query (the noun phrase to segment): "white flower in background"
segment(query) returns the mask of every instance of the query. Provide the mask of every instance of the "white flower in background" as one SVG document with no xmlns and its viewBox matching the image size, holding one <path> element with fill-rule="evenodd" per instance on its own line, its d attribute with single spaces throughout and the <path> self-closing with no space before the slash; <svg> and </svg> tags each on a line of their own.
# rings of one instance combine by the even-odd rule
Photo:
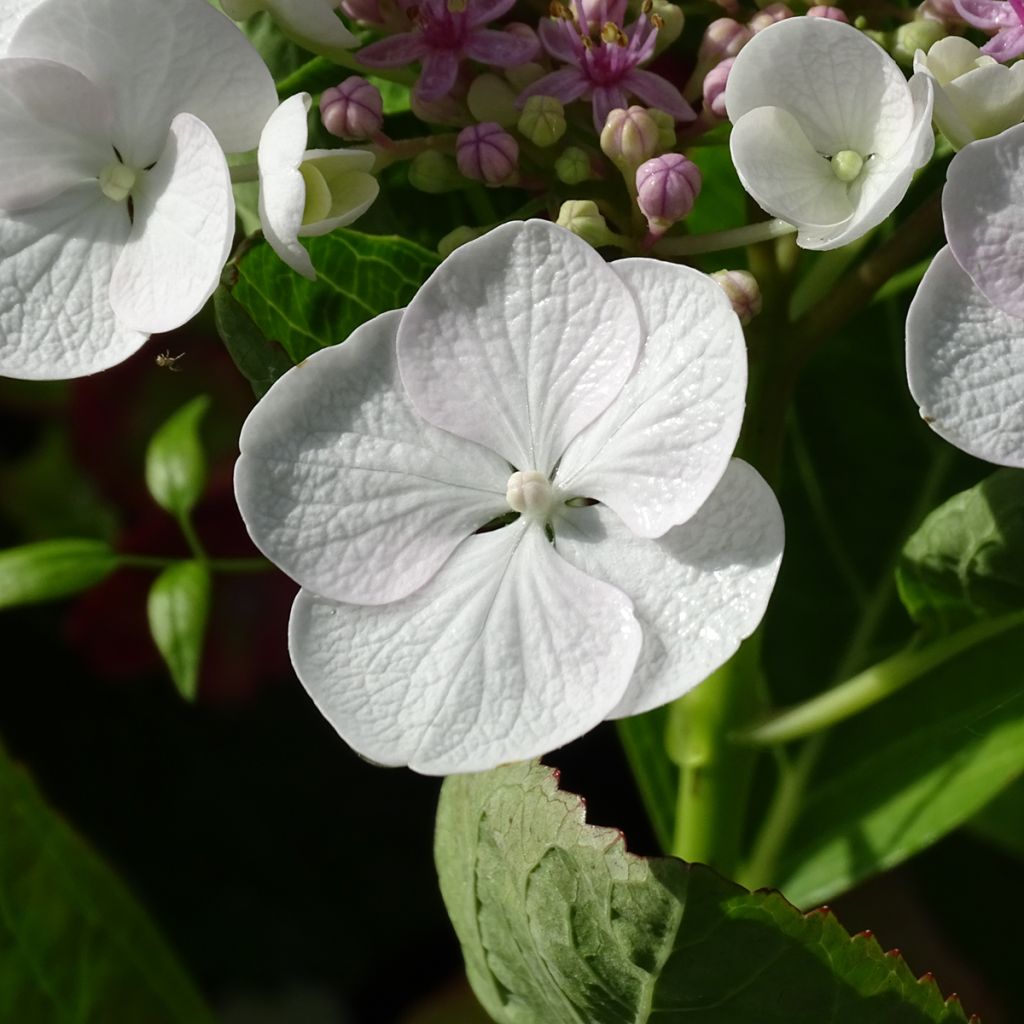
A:
<svg viewBox="0 0 1024 1024">
<path fill-rule="evenodd" d="M 909 85 L 895 62 L 875 43 L 849 24 L 824 18 L 795 17 L 777 23 L 758 33 L 737 55 L 726 87 L 726 107 L 733 126 L 730 143 L 733 161 L 744 187 L 766 211 L 798 227 L 797 243 L 806 249 L 835 249 L 856 239 L 883 221 L 904 197 L 914 172 L 931 158 L 934 141 L 931 128 L 932 88 L 928 76 L 917 76 Z"/>
<path fill-rule="evenodd" d="M 267 11 L 284 34 L 310 51 L 327 56 L 336 51 L 344 51 L 359 45 L 359 40 L 345 26 L 336 13 L 341 0 L 220 0 L 222 9 L 231 18 L 237 21 L 244 20 L 261 11 Z"/>
<path fill-rule="evenodd" d="M 321 711 L 355 749 L 375 761 L 432 774 L 479 770 L 546 752 L 586 732 L 604 718 L 635 714 L 673 699 L 707 677 L 759 623 L 774 582 L 784 541 L 781 515 L 772 492 L 748 465 L 730 458 L 742 417 L 746 375 L 745 348 L 737 319 L 719 285 L 690 268 L 640 258 L 605 264 L 585 242 L 547 222 L 509 223 L 455 250 L 404 310 L 382 315 L 284 375 L 254 409 L 242 430 L 235 494 L 256 544 L 303 587 L 292 611 L 289 646 L 296 671 Z"/>
<path fill-rule="evenodd" d="M 1024 468 L 1024 134 L 1024 124 L 967 146 L 951 161 L 943 197 L 943 211 L 949 245 L 934 258 L 911 304 L 907 324 L 907 364 L 910 389 L 926 421 L 936 432 L 967 453 L 1000 465 Z"/>
<path fill-rule="evenodd" d="M 993 136 L 1024 120 L 1024 61 L 1008 66 L 1001 64 L 963 37 L 950 36 L 937 41 L 926 53 L 918 49 L 914 61 L 915 74 L 931 76 L 935 87 L 933 117 L 936 126 L 957 150 L 976 140 Z"/>
<path fill-rule="evenodd" d="M 298 240 L 302 236 L 322 235 L 352 222 L 370 206 L 379 192 L 378 182 L 370 172 L 376 160 L 371 152 L 360 150 L 307 150 L 307 115 L 311 105 L 309 93 L 300 93 L 286 99 L 268 119 L 260 138 L 257 158 L 260 184 L 259 215 L 265 236 L 277 254 L 292 268 L 311 279 L 316 276 L 308 253 Z"/>
<path fill-rule="evenodd" d="M 251 149 L 276 101 L 273 83 L 263 62 L 233 24 L 201 0 L 45 0 L 24 16 L 0 62 L 0 362 L 0 374 L 29 379 L 67 378 L 99 371 L 128 358 L 152 333 L 177 327 L 197 313 L 216 286 L 232 239 L 234 206 L 224 152 Z"/>
</svg>

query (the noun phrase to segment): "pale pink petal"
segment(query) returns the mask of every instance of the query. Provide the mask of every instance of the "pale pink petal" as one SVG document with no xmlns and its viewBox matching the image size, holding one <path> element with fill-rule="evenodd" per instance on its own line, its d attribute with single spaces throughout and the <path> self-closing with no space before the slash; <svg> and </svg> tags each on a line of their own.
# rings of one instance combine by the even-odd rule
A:
<svg viewBox="0 0 1024 1024">
<path fill-rule="evenodd" d="M 511 33 L 489 29 L 478 29 L 471 32 L 464 45 L 462 52 L 464 56 L 488 65 L 505 68 L 522 64 L 534 59 L 538 52 L 538 45 L 535 39 L 517 36 Z"/>
<path fill-rule="evenodd" d="M 403 381 L 419 413 L 435 425 L 493 449 L 517 469 L 550 473 L 571 440 L 612 402 L 634 366 L 642 336 L 637 308 L 630 290 L 589 245 L 571 233 L 546 221 L 510 222 L 457 249 L 426 282 L 408 306 L 399 329 L 399 357 Z"/>
<path fill-rule="evenodd" d="M 1004 63 L 1017 57 L 1024 53 L 1024 26 L 1018 25 L 1011 28 L 1004 29 L 999 32 L 981 48 L 981 53 Z"/>
<path fill-rule="evenodd" d="M 643 646 L 627 692 L 608 717 L 616 718 L 640 713 L 673 700 L 697 685 L 732 656 L 741 640 L 752 633 L 764 614 L 779 567 L 784 541 L 783 519 L 775 496 L 753 468 L 738 460 L 732 460 L 720 483 L 693 518 L 656 540 L 637 538 L 604 506 L 568 510 L 556 526 L 556 550 L 582 571 L 615 586 L 631 597 L 643 631 Z"/>
<path fill-rule="evenodd" d="M 580 69 L 570 67 L 561 69 L 543 77 L 529 86 L 520 93 L 516 102 L 520 108 L 530 97 L 536 95 L 550 96 L 566 104 L 579 98 L 586 93 L 590 85 L 588 80 Z"/>
<path fill-rule="evenodd" d="M 234 233 L 234 202 L 229 172 L 221 146 L 207 125 L 185 112 L 173 119 L 165 146 L 153 169 L 141 176 L 133 192 L 134 220 L 131 234 L 117 262 L 110 284 L 110 301 L 119 319 L 130 327 L 151 333 L 166 331 L 182 325 L 197 314 L 218 285 Z"/>
<path fill-rule="evenodd" d="M 695 112 L 676 87 L 658 75 L 642 69 L 634 69 L 622 81 L 622 87 L 642 101 L 644 105 L 662 110 L 673 116 L 676 121 L 685 122 L 693 120 L 696 116 Z"/>
<path fill-rule="evenodd" d="M 236 494 L 245 524 L 257 546 L 300 584 L 332 599 L 377 605 L 404 597 L 427 582 L 466 537 L 508 509 L 505 497 L 508 465 L 488 451 L 427 424 L 416 414 L 400 382 L 394 340 L 401 311 L 394 311 L 364 324 L 345 342 L 316 353 L 280 379 L 254 409 L 243 427 L 235 476 Z"/>
<path fill-rule="evenodd" d="M 344 739 L 366 758 L 387 765 L 405 765 L 429 775 L 486 770 L 502 763 L 535 757 L 584 734 L 612 711 L 627 688 L 641 644 L 641 632 L 628 599 L 619 590 L 576 569 L 557 554 L 538 524 L 519 521 L 508 527 L 467 539 L 430 582 L 402 601 L 376 607 L 333 604 L 302 590 L 291 613 L 289 648 L 296 672 L 318 707 Z"/>
<path fill-rule="evenodd" d="M 470 27 L 475 28 L 488 24 L 504 15 L 514 6 L 515 0 L 468 0 L 465 15 L 466 21 Z"/>
<path fill-rule="evenodd" d="M 626 108 L 628 104 L 628 98 L 624 89 L 617 86 L 595 87 L 592 94 L 593 110 L 593 120 L 596 131 L 600 134 L 611 110 Z"/>
<path fill-rule="evenodd" d="M 423 57 L 430 50 L 421 32 L 401 33 L 392 37 L 378 41 L 358 51 L 355 58 L 361 63 L 372 68 L 392 68 L 403 67 Z"/>
<path fill-rule="evenodd" d="M 563 18 L 545 18 L 540 21 L 538 28 L 538 35 L 545 49 L 554 59 L 579 67 L 584 54 L 584 48 L 573 22 Z"/>
<path fill-rule="evenodd" d="M 415 93 L 418 98 L 428 102 L 444 98 L 449 94 L 457 79 L 459 60 L 455 53 L 449 50 L 434 50 L 427 53 L 422 59 L 420 76 L 415 87 Z"/>
<path fill-rule="evenodd" d="M 954 7 L 967 24 L 983 29 L 1010 28 L 1020 26 L 1020 20 L 1007 0 L 954 0 Z"/>
</svg>

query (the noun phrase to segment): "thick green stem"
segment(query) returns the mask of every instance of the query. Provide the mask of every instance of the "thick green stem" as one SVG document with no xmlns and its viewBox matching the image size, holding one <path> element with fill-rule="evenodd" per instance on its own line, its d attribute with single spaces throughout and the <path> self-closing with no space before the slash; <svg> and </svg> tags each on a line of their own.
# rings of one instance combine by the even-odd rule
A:
<svg viewBox="0 0 1024 1024">
<path fill-rule="evenodd" d="M 735 656 L 701 685 L 670 706 L 666 743 L 669 756 L 681 768 L 672 853 L 686 861 L 710 864 L 723 873 L 731 876 L 739 861 L 745 812 L 757 752 L 737 745 L 731 738 L 740 722 L 748 722 L 765 706 L 761 675 L 759 633 L 742 644 Z"/>
<path fill-rule="evenodd" d="M 653 246 L 653 254 L 663 257 L 678 257 L 743 247 L 753 244 L 777 238 L 795 232 L 798 228 L 778 218 L 737 228 L 680 237 L 663 238 Z"/>
</svg>

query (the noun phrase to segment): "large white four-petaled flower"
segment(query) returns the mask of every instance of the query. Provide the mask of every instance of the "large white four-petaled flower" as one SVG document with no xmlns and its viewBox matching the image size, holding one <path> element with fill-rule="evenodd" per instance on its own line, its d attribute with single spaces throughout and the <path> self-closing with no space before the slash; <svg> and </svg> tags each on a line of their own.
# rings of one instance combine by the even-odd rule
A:
<svg viewBox="0 0 1024 1024">
<path fill-rule="evenodd" d="M 257 545 L 303 587 L 292 611 L 289 646 L 297 672 L 319 707 L 349 744 L 374 761 L 434 774 L 478 770 L 543 753 L 584 733 L 602 719 L 633 714 L 669 701 L 705 679 L 759 623 L 775 580 L 784 538 L 780 511 L 771 491 L 752 468 L 731 457 L 743 411 L 747 364 L 740 325 L 720 287 L 695 270 L 642 258 L 607 264 L 583 241 L 550 223 L 534 221 L 506 225 L 456 250 L 429 279 L 406 310 L 382 315 L 285 374 L 254 409 L 242 431 L 235 486 L 242 515 Z"/>
</svg>

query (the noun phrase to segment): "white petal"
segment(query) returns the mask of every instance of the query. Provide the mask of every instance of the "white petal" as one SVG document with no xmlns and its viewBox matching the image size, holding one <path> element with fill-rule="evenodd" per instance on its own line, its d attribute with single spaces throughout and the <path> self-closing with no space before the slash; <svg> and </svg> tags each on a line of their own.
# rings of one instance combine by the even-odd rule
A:
<svg viewBox="0 0 1024 1024">
<path fill-rule="evenodd" d="M 569 446 L 558 469 L 557 482 L 564 491 L 597 499 L 612 508 L 636 534 L 655 538 L 695 514 L 721 478 L 737 440 L 743 414 L 746 379 L 746 351 L 740 324 L 723 289 L 706 275 L 690 268 L 647 259 L 625 259 L 610 265 L 631 290 L 640 310 L 646 336 L 635 370 L 609 408 Z"/>
<path fill-rule="evenodd" d="M 825 156 L 811 145 L 797 120 L 784 108 L 764 106 L 749 111 L 735 122 L 730 138 L 730 148 L 733 162 L 744 187 L 766 211 L 801 228 L 820 228 L 844 223 L 853 215 L 853 208 L 846 185 L 837 178 Z"/>
<path fill-rule="evenodd" d="M 757 33 L 742 49 L 730 71 L 726 92 L 727 111 L 734 124 L 748 112 L 763 106 L 783 107 L 795 117 L 814 149 L 828 155 L 848 148 L 864 155 L 874 152 L 889 154 L 901 149 L 914 120 L 914 110 L 905 79 L 895 62 L 875 42 L 850 25 L 824 18 L 797 17 L 778 22 Z"/>
<path fill-rule="evenodd" d="M 236 467 L 236 494 L 244 521 L 257 546 L 303 586 L 336 600 L 375 604 L 403 598 L 431 578 L 462 540 L 508 508 L 504 495 L 510 470 L 493 453 L 424 423 L 415 412 L 399 381 L 394 338 L 402 311 L 394 311 L 362 325 L 346 342 L 316 353 L 278 380 L 249 416 L 240 435 L 241 456 Z"/>
<path fill-rule="evenodd" d="M 214 135 L 205 124 L 189 114 L 180 114 L 173 120 L 164 150 L 152 170 L 141 176 L 132 194 L 134 202 L 133 232 L 115 268 L 111 283 L 111 301 L 118 318 L 132 327 L 152 333 L 177 328 L 198 313 L 217 286 L 230 249 L 234 228 L 234 201 L 226 159 Z"/>
<path fill-rule="evenodd" d="M 399 361 L 406 386 L 420 414 L 438 426 L 492 448 L 519 469 L 551 470 L 571 439 L 608 406 L 630 374 L 640 345 L 640 325 L 635 303 L 627 288 L 590 246 L 571 233 L 546 221 L 509 222 L 454 251 L 425 283 L 410 304 L 399 330 Z"/>
<path fill-rule="evenodd" d="M 907 325 L 907 367 L 910 390 L 926 422 L 941 436 L 960 449 L 989 462 L 1012 467 L 1024 467 L 1024 321 L 997 309 L 973 284 L 946 246 L 937 254 L 920 285 L 909 310 Z"/>
<path fill-rule="evenodd" d="M 781 511 L 771 490 L 748 464 L 733 459 L 717 488 L 693 518 L 656 540 L 637 538 L 602 506 L 567 510 L 563 521 L 556 523 L 556 548 L 566 559 L 590 575 L 607 581 L 632 598 L 635 613 L 643 628 L 643 645 L 630 687 L 609 718 L 637 714 L 671 701 L 698 684 L 732 656 L 741 640 L 753 632 L 764 614 L 781 561 L 784 535 Z"/>
<path fill-rule="evenodd" d="M 964 148 L 950 164 L 942 200 L 947 239 L 955 257 L 990 301 L 1010 314 L 1024 317 L 1024 125 L 1019 125 L 994 138 L 980 140 Z"/>
<path fill-rule="evenodd" d="M 115 116 L 115 141 L 126 163 L 145 168 L 158 158 L 173 116 L 185 110 L 207 123 L 227 152 L 254 149 L 260 130 L 277 103 L 273 80 L 261 58 L 233 23 L 207 3 L 191 0 L 44 0 L 24 18 L 11 42 L 8 55 L 46 58 L 72 66 L 113 97 Z"/>
<path fill-rule="evenodd" d="M 1007 128 L 1019 124 L 1024 116 L 1024 64 L 1018 61 L 1012 65 L 992 64 L 978 67 L 946 86 L 945 92 L 970 124 L 972 134 L 967 141 L 996 135 Z M 942 126 L 936 110 L 936 121 Z"/>
<path fill-rule="evenodd" d="M 306 200 L 306 187 L 300 169 L 308 136 L 306 117 L 311 105 L 309 93 L 299 93 L 288 98 L 278 107 L 267 121 L 260 138 L 257 158 L 260 178 L 259 207 L 260 220 L 267 241 L 282 260 L 302 275 L 312 279 L 316 276 L 307 252 L 298 241 Z"/>
<path fill-rule="evenodd" d="M 585 733 L 607 715 L 626 689 L 642 639 L 628 599 L 616 589 L 576 570 L 556 554 L 540 527 L 519 521 L 510 527 L 467 539 L 432 582 L 401 602 L 375 607 L 332 604 L 303 591 L 296 600 L 290 626 L 290 651 L 297 673 L 319 708 L 345 740 L 366 757 L 389 766 L 405 764 L 426 775 L 476 771 L 543 754 Z"/>
<path fill-rule="evenodd" d="M 102 168 L 116 159 L 111 143 L 111 110 L 106 98 L 78 72 L 61 64 L 30 59 L 0 59 L 0 162 L 0 207 L 8 210 L 28 208 L 56 196 L 73 185 L 92 179 L 96 180 Z"/>
<path fill-rule="evenodd" d="M 37 6 L 42 0 L 3 0 L 0 10 L 0 56 L 3 56 L 16 30 L 27 13 Z"/>
<path fill-rule="evenodd" d="M 47 203 L 29 210 L 0 216 L 0 375 L 26 379 L 64 379 L 97 372 L 123 361 L 143 344 L 147 335 L 128 329 L 116 319 L 109 300 L 109 284 L 114 265 L 131 228 L 125 204 L 110 202 L 94 183 L 75 187 Z"/>
<path fill-rule="evenodd" d="M 336 3 L 331 0 L 270 0 L 268 7 L 275 20 L 285 33 L 301 45 L 314 52 L 327 55 L 333 51 L 343 51 L 359 45 L 359 40 L 345 26 L 335 13 Z"/>
</svg>

